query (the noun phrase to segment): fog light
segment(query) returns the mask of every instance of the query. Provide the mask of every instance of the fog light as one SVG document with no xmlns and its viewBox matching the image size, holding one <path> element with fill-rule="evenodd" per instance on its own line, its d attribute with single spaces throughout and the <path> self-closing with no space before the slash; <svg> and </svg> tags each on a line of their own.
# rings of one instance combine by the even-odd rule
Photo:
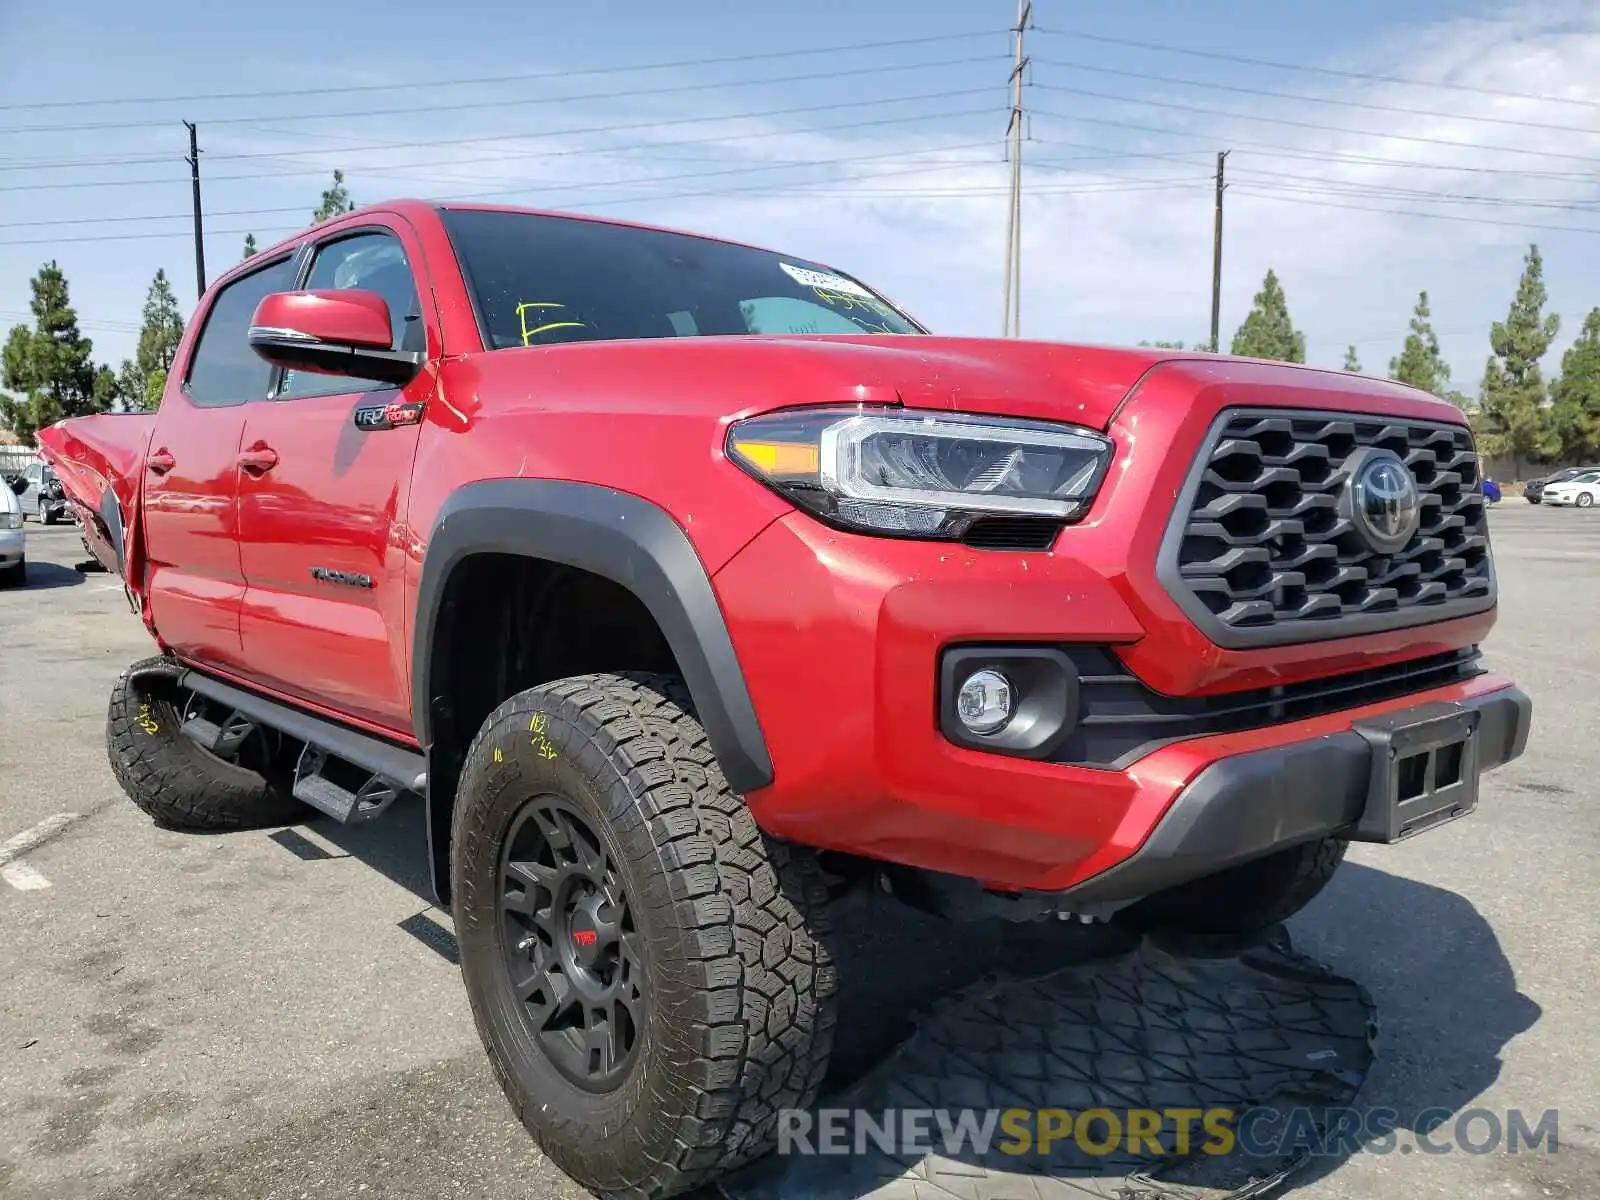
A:
<svg viewBox="0 0 1600 1200">
<path fill-rule="evenodd" d="M 1003 728 L 1011 719 L 1013 702 L 1010 684 L 1005 676 L 991 669 L 982 669 L 968 676 L 959 688 L 956 700 L 957 713 L 963 725 L 972 732 L 978 734 L 991 734 Z"/>
</svg>

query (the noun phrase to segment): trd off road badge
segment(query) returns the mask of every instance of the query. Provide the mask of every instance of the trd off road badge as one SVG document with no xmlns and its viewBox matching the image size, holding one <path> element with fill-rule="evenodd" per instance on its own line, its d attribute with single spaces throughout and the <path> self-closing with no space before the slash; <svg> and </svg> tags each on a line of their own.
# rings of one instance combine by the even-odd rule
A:
<svg viewBox="0 0 1600 1200">
<path fill-rule="evenodd" d="M 358 407 L 354 413 L 354 425 L 364 431 L 377 431 L 418 424 L 422 418 L 423 405 L 420 401 Z"/>
</svg>

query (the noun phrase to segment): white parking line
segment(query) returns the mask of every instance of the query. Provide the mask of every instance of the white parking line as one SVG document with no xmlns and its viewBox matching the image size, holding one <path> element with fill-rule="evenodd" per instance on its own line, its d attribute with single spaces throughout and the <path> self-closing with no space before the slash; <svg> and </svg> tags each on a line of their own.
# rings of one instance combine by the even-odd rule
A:
<svg viewBox="0 0 1600 1200">
<path fill-rule="evenodd" d="M 11 862 L 0 868 L 0 878 L 15 889 L 23 891 L 39 890 L 51 887 L 49 880 L 35 868 L 26 862 Z"/>
<path fill-rule="evenodd" d="M 48 879 L 34 867 L 18 860 L 54 837 L 80 818 L 77 813 L 60 813 L 46 818 L 30 828 L 0 844 L 0 878 L 16 890 L 41 890 L 50 886 Z"/>
</svg>

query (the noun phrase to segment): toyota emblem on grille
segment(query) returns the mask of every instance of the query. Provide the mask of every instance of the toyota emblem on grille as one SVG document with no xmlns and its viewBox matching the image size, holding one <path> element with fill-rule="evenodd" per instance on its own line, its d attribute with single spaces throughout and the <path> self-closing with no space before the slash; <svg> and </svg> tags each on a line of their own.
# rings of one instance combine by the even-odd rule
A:
<svg viewBox="0 0 1600 1200">
<path fill-rule="evenodd" d="M 1421 496 L 1416 480 L 1399 456 L 1388 450 L 1372 449 L 1352 462 L 1347 491 L 1347 511 L 1352 524 L 1373 549 L 1381 553 L 1393 553 L 1405 548 L 1418 529 L 1421 517 Z"/>
</svg>

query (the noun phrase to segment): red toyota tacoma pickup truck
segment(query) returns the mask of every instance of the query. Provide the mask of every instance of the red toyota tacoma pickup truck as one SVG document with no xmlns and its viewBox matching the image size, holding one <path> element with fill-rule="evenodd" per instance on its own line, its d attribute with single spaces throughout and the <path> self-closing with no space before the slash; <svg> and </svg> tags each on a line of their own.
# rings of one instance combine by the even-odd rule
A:
<svg viewBox="0 0 1600 1200">
<path fill-rule="evenodd" d="M 109 702 L 109 758 L 131 799 L 163 825 L 217 829 L 300 821 L 311 808 L 343 821 L 371 819 L 404 793 L 423 797 L 436 890 L 453 911 L 463 973 L 483 1042 L 520 1117 L 556 1164 L 602 1195 L 662 1197 L 709 1180 L 767 1150 L 779 1111 L 813 1099 L 830 1051 L 837 979 L 828 948 L 830 890 L 865 885 L 957 919 L 1078 917 L 1160 930 L 1250 935 L 1295 913 L 1322 889 L 1352 840 L 1392 843 L 1474 810 L 1481 774 L 1523 752 L 1532 713 L 1526 695 L 1479 664 L 1497 587 L 1473 439 L 1456 408 L 1407 387 L 1349 374 L 1203 354 L 935 336 L 872 287 L 830 267 L 739 244 L 628 224 L 507 209 L 397 201 L 331 220 L 238 265 L 203 297 L 156 413 L 68 420 L 41 434 L 97 554 L 120 574 L 160 653 L 123 674 Z"/>
</svg>

